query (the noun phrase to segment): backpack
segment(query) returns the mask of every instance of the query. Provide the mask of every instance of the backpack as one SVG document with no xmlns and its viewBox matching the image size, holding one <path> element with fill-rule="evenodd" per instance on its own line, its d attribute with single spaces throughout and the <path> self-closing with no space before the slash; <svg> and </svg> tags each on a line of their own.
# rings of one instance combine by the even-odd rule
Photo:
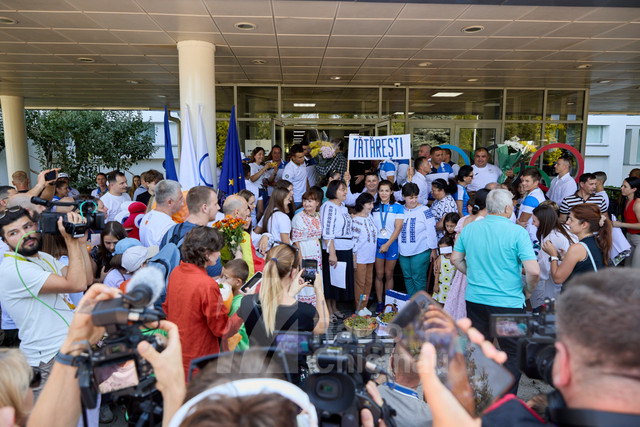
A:
<svg viewBox="0 0 640 427">
<path fill-rule="evenodd" d="M 155 301 L 154 306 L 155 309 L 164 313 L 162 309 L 162 304 L 166 298 L 166 290 L 170 273 L 179 265 L 181 259 L 179 250 L 175 243 L 167 243 L 156 255 L 149 260 L 148 265 L 159 269 L 163 274 L 165 282 L 163 291 L 161 293 L 160 297 Z"/>
</svg>

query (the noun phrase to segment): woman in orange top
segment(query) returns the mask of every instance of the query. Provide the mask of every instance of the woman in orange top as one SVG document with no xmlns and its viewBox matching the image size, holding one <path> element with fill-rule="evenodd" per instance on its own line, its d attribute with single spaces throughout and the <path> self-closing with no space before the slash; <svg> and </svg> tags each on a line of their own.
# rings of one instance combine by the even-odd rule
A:
<svg viewBox="0 0 640 427">
<path fill-rule="evenodd" d="M 626 202 L 624 212 L 624 222 L 616 221 L 612 222 L 614 227 L 625 228 L 627 232 L 627 238 L 632 247 L 632 252 L 630 257 L 625 260 L 625 267 L 640 268 L 640 251 L 638 247 L 640 246 L 640 224 L 638 219 L 640 218 L 640 178 L 629 177 L 623 181 L 621 188 L 621 194 L 626 198 Z"/>
<path fill-rule="evenodd" d="M 206 267 L 216 263 L 224 243 L 224 237 L 216 230 L 209 227 L 197 226 L 188 232 L 181 247 L 182 261 L 172 272 L 169 277 L 166 299 L 162 306 L 168 320 L 174 323 L 178 326 L 182 348 L 183 365 L 187 376 L 191 359 L 221 352 L 220 344 L 236 333 L 243 322 L 237 314 L 228 317 L 228 308 L 224 305 L 219 286 L 206 272 Z"/>
</svg>

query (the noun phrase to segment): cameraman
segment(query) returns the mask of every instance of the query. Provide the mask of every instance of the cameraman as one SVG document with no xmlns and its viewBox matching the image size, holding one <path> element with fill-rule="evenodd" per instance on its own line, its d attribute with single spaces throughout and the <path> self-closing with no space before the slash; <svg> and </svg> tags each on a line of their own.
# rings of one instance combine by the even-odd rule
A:
<svg viewBox="0 0 640 427">
<path fill-rule="evenodd" d="M 640 426 L 640 406 L 637 399 L 640 394 L 640 313 L 640 288 L 637 283 L 637 271 L 626 269 L 608 269 L 595 273 L 584 274 L 568 283 L 556 303 L 556 316 L 557 338 L 555 345 L 556 352 L 553 368 L 553 384 L 563 399 L 550 399 L 551 403 L 547 411 L 550 416 L 551 423 L 561 426 Z M 542 425 L 543 423 L 526 416 L 527 409 L 520 405 L 502 405 L 484 414 L 483 419 L 472 419 L 438 379 L 435 370 L 435 352 L 433 346 L 426 344 L 423 348 L 418 368 L 421 376 L 425 395 L 430 404 L 434 418 L 434 426 L 525 425 Z M 483 349 L 490 345 L 485 341 Z"/>
<path fill-rule="evenodd" d="M 50 371 L 54 357 L 65 338 L 75 307 L 69 297 L 69 293 L 85 291 L 91 280 L 91 271 L 90 262 L 84 239 L 75 239 L 65 232 L 62 222 L 62 218 L 58 218 L 58 228 L 65 241 L 69 254 L 69 267 L 64 266 L 49 254 L 39 251 L 41 247 L 41 237 L 37 230 L 37 225 L 30 213 L 22 208 L 15 207 L 5 210 L 0 216 L 0 237 L 9 246 L 10 252 L 4 253 L 4 259 L 0 267 L 0 301 L 3 307 L 15 322 L 19 330 L 20 346 L 30 365 L 41 369 L 44 381 Z M 78 213 L 67 213 L 68 222 L 81 223 L 86 222 Z M 38 394 L 41 389 L 35 389 L 34 394 Z"/>
</svg>

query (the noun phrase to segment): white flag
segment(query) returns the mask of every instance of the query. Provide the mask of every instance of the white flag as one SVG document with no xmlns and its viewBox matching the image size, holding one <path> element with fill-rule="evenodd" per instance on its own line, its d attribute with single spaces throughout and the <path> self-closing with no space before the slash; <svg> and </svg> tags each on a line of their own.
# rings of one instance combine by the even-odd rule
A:
<svg viewBox="0 0 640 427">
<path fill-rule="evenodd" d="M 205 185 L 203 186 L 213 187 L 213 178 L 211 168 L 204 124 L 204 120 L 202 112 L 204 107 L 200 104 L 199 106 L 198 119 L 198 124 L 196 146 L 196 157 L 198 168 L 197 172 L 199 185 Z"/>
<path fill-rule="evenodd" d="M 180 165 L 178 178 L 183 191 L 187 191 L 193 187 L 199 185 L 198 172 L 189 117 L 189 108 L 187 104 L 185 107 L 185 116 L 182 122 L 182 131 L 180 161 Z"/>
</svg>

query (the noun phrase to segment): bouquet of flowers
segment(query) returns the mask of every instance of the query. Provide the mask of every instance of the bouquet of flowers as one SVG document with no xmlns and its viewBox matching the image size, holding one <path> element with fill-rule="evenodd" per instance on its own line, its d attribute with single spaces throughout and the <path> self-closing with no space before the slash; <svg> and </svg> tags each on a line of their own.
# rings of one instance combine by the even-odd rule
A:
<svg viewBox="0 0 640 427">
<path fill-rule="evenodd" d="M 336 149 L 335 145 L 328 141 L 323 141 L 319 140 L 310 143 L 309 148 L 310 146 L 310 152 L 312 157 L 318 157 L 322 159 L 330 159 L 336 156 Z"/>
<path fill-rule="evenodd" d="M 223 234 L 225 241 L 225 247 L 221 253 L 223 260 L 233 259 L 233 255 L 238 249 L 241 243 L 244 242 L 244 227 L 247 223 L 247 222 L 238 218 L 228 216 L 222 220 L 216 222 L 211 226 Z"/>
<path fill-rule="evenodd" d="M 502 172 L 503 172 L 498 181 L 500 183 L 504 182 L 506 178 L 505 172 L 513 168 L 521 159 L 536 151 L 536 148 L 533 141 L 521 141 L 519 137 L 515 136 L 508 140 L 505 140 L 502 144 L 498 144 L 497 150 L 497 155 Z"/>
</svg>

